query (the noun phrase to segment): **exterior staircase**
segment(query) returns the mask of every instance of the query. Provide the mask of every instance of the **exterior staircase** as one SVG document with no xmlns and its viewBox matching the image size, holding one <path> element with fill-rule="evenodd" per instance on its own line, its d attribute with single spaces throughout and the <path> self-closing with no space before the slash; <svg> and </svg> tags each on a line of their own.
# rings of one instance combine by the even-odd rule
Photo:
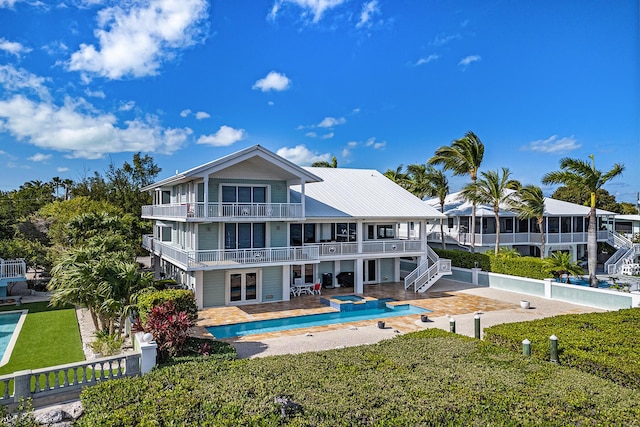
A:
<svg viewBox="0 0 640 427">
<path fill-rule="evenodd" d="M 609 274 L 616 274 L 620 273 L 621 267 L 625 261 L 635 258 L 636 256 L 640 256 L 640 244 L 634 243 L 629 239 L 622 235 L 614 231 L 609 231 L 608 243 L 618 250 L 604 263 L 604 270 Z"/>
<path fill-rule="evenodd" d="M 407 289 L 411 288 L 416 292 L 422 293 L 426 291 L 444 275 L 451 275 L 451 261 L 448 259 L 441 259 L 431 248 L 427 246 L 426 259 L 404 278 L 404 288 Z"/>
</svg>

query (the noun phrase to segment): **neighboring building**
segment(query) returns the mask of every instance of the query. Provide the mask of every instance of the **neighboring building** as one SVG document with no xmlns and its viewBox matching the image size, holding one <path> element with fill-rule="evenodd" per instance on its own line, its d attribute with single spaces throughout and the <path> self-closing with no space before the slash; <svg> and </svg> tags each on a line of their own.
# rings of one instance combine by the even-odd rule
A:
<svg viewBox="0 0 640 427">
<path fill-rule="evenodd" d="M 614 218 L 613 225 L 613 229 L 617 232 L 621 234 L 630 239 L 640 239 L 640 215 L 620 215 L 616 214 Z"/>
<path fill-rule="evenodd" d="M 419 266 L 404 286 L 423 291 L 442 275 L 450 273 L 449 260 L 440 260 L 428 247 L 426 237 L 426 221 L 441 218 L 441 214 L 376 171 L 339 168 L 302 168 L 260 146 L 253 146 L 147 186 L 142 191 L 153 191 L 153 205 L 143 207 L 142 217 L 154 220 L 154 235 L 143 237 L 143 246 L 150 251 L 157 274 L 175 278 L 181 284 L 194 291 L 199 308 L 289 300 L 294 277 L 312 283 L 321 280 L 326 287 L 339 285 L 338 274 L 344 286 L 353 283 L 355 293 L 363 293 L 366 285 L 401 281 L 401 259 L 413 260 Z"/>
<path fill-rule="evenodd" d="M 8 296 L 8 289 L 10 284 L 16 282 L 22 282 L 26 281 L 26 266 L 25 261 L 21 259 L 7 260 L 0 258 L 0 297 L 4 298 Z"/>
<path fill-rule="evenodd" d="M 586 260 L 588 219 L 589 207 L 545 197 L 544 231 L 545 235 L 545 257 L 556 251 L 570 252 L 573 256 L 574 261 Z M 500 237 L 500 246 L 516 249 L 523 255 L 540 257 L 540 232 L 536 219 L 520 220 L 515 213 L 501 205 L 499 215 Z M 453 193 L 446 196 L 444 212 L 447 217 L 444 226 L 446 244 L 453 248 L 470 248 L 471 236 L 469 230 L 471 222 L 471 213 L 472 205 L 461 198 L 459 193 Z M 496 221 L 492 206 L 484 205 L 476 205 L 475 241 L 476 251 L 482 252 L 494 249 L 496 240 Z M 614 213 L 597 209 L 597 242 L 610 242 L 615 248 L 619 247 L 605 225 L 614 218 Z M 428 242 L 436 248 L 441 241 L 439 222 L 429 221 Z M 438 199 L 429 199 L 425 203 L 439 210 L 440 206 Z"/>
</svg>

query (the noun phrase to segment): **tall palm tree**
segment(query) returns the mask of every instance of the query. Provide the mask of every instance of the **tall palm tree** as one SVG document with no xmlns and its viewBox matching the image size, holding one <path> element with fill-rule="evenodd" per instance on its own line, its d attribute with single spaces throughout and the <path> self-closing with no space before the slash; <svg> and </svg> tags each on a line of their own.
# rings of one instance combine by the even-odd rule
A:
<svg viewBox="0 0 640 427">
<path fill-rule="evenodd" d="M 407 174 L 403 172 L 403 166 L 401 163 L 395 170 L 389 169 L 382 175 L 388 178 L 395 183 L 406 189 L 407 185 L 408 178 Z"/>
<path fill-rule="evenodd" d="M 61 178 L 57 176 L 55 177 L 53 177 L 50 183 L 54 190 L 55 190 L 55 194 L 56 198 L 59 198 L 59 190 L 62 185 L 63 182 Z"/>
<path fill-rule="evenodd" d="M 473 185 L 477 179 L 478 170 L 482 162 L 484 154 L 484 145 L 474 132 L 468 131 L 463 138 L 453 141 L 451 146 L 443 146 L 438 148 L 435 152 L 434 156 L 429 159 L 428 164 L 433 165 L 442 165 L 444 171 L 451 170 L 454 175 L 469 175 Z M 471 251 L 475 253 L 475 222 L 476 204 L 472 203 L 471 226 Z"/>
<path fill-rule="evenodd" d="M 520 188 L 518 197 L 509 204 L 509 208 L 516 212 L 518 218 L 528 220 L 535 219 L 539 228 L 541 240 L 540 251 L 540 258 L 544 259 L 545 245 L 544 218 L 545 206 L 545 198 L 542 191 L 538 186 L 532 185 L 528 185 Z"/>
<path fill-rule="evenodd" d="M 596 192 L 606 183 L 615 177 L 621 175 L 624 169 L 624 165 L 616 163 L 611 170 L 603 173 L 595 168 L 594 156 L 590 155 L 591 164 L 583 160 L 568 158 L 564 158 L 560 160 L 560 170 L 545 174 L 542 179 L 542 184 L 561 184 L 583 190 L 591 195 L 589 204 L 590 208 L 588 230 L 588 243 L 587 245 L 589 278 L 591 287 L 597 287 L 596 269 L 597 263 L 597 233 L 596 200 Z"/>
<path fill-rule="evenodd" d="M 422 200 L 427 196 L 431 195 L 431 185 L 427 171 L 427 165 L 421 164 L 412 164 L 407 166 L 407 190 Z"/>
<path fill-rule="evenodd" d="M 432 166 L 428 166 L 427 173 L 428 179 L 431 184 L 431 190 L 429 195 L 432 196 L 438 197 L 440 205 L 440 209 L 441 213 L 444 213 L 444 209 L 446 197 L 450 191 L 447 177 L 446 176 L 443 171 L 437 169 Z M 442 249 L 446 249 L 443 220 L 441 217 L 440 222 L 440 226 Z"/>
<path fill-rule="evenodd" d="M 474 204 L 478 203 L 492 205 L 496 224 L 495 255 L 498 255 L 499 249 L 500 233 L 499 210 L 501 205 L 509 204 L 516 196 L 518 192 L 506 191 L 509 190 L 516 190 L 520 187 L 520 183 L 516 180 L 510 179 L 511 174 L 508 168 L 502 168 L 502 174 L 498 171 L 481 172 L 482 178 L 475 182 L 464 187 L 461 192 L 463 197 Z"/>
</svg>

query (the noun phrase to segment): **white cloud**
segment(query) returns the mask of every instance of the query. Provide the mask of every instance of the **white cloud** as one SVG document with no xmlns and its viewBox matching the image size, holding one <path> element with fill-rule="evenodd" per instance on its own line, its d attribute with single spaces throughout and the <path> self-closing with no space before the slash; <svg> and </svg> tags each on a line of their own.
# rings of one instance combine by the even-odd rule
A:
<svg viewBox="0 0 640 427">
<path fill-rule="evenodd" d="M 371 0 L 363 5 L 359 20 L 355 27 L 359 28 L 365 25 L 370 26 L 370 20 L 374 14 L 380 14 L 380 9 L 377 0 Z"/>
<path fill-rule="evenodd" d="M 351 141 L 347 143 L 347 145 L 349 148 L 353 148 L 357 146 L 358 144 L 359 143 L 355 141 Z"/>
<path fill-rule="evenodd" d="M 85 94 L 90 97 L 92 97 L 104 99 L 106 98 L 106 96 L 104 92 L 100 90 L 95 91 L 91 91 L 89 88 L 85 89 Z"/>
<path fill-rule="evenodd" d="M 342 151 L 342 157 L 344 158 L 346 158 L 350 157 L 351 153 L 351 152 L 348 148 L 344 148 Z"/>
<path fill-rule="evenodd" d="M 22 0 L 0 0 L 0 8 L 13 8 L 13 6 L 17 3 L 21 1 Z"/>
<path fill-rule="evenodd" d="M 443 33 L 437 35 L 431 43 L 431 45 L 439 47 L 449 43 L 450 42 L 454 40 L 461 39 L 461 35 L 459 34 L 452 34 L 448 35 Z"/>
<path fill-rule="evenodd" d="M 329 128 L 346 123 L 346 119 L 344 117 L 338 118 L 337 119 L 333 117 L 326 117 L 316 126 L 323 128 Z"/>
<path fill-rule="evenodd" d="M 325 134 L 320 138 L 325 139 L 330 139 L 334 137 L 334 132 L 330 132 L 330 133 Z"/>
<path fill-rule="evenodd" d="M 19 58 L 21 54 L 25 54 L 31 51 L 31 49 L 24 47 L 21 43 L 17 42 L 12 42 L 7 40 L 3 38 L 0 38 L 0 50 L 4 51 L 13 55 Z"/>
<path fill-rule="evenodd" d="M 185 109 L 180 112 L 180 116 L 184 118 L 190 115 L 191 114 L 191 110 L 189 109 Z"/>
<path fill-rule="evenodd" d="M 252 89 L 260 89 L 263 93 L 271 90 L 280 91 L 287 90 L 290 86 L 291 81 L 283 74 L 271 70 L 265 78 L 257 80 L 252 87 Z"/>
<path fill-rule="evenodd" d="M 296 147 L 290 148 L 284 147 L 277 150 L 276 154 L 296 164 L 303 166 L 308 166 L 315 162 L 324 161 L 328 162 L 330 159 L 330 154 L 328 153 L 321 154 L 310 151 L 305 145 L 297 145 Z"/>
<path fill-rule="evenodd" d="M 352 111 L 353 114 L 358 114 L 360 112 L 360 108 L 354 108 Z"/>
<path fill-rule="evenodd" d="M 130 101 L 124 102 L 123 101 L 118 109 L 120 111 L 131 111 L 135 106 L 135 101 L 131 100 Z"/>
<path fill-rule="evenodd" d="M 274 106 L 275 105 L 273 101 L 268 101 L 268 105 L 270 106 Z"/>
<path fill-rule="evenodd" d="M 344 0 L 276 0 L 273 5 L 268 16 L 271 19 L 275 19 L 277 15 L 280 11 L 283 5 L 288 3 L 293 4 L 303 9 L 302 16 L 303 19 L 307 19 L 309 14 L 313 15 L 312 21 L 314 24 L 319 22 L 325 12 L 340 5 L 346 1 Z"/>
<path fill-rule="evenodd" d="M 573 136 L 560 138 L 556 134 L 544 140 L 538 140 L 530 142 L 526 148 L 532 151 L 554 154 L 560 154 L 569 152 L 581 147 Z"/>
<path fill-rule="evenodd" d="M 68 172 L 69 170 L 69 168 L 67 167 L 57 167 L 56 170 L 58 172 Z"/>
<path fill-rule="evenodd" d="M 419 59 L 415 64 L 415 66 L 419 66 L 425 64 L 427 64 L 438 59 L 439 59 L 440 56 L 437 54 L 430 54 L 429 56 L 422 58 Z"/>
<path fill-rule="evenodd" d="M 312 131 L 311 131 L 305 134 L 306 137 L 315 138 L 317 137 L 317 133 Z"/>
<path fill-rule="evenodd" d="M 366 147 L 371 147 L 374 149 L 380 149 L 386 146 L 386 141 L 380 142 L 376 142 L 376 138 L 374 137 L 370 138 L 369 138 L 365 144 Z"/>
<path fill-rule="evenodd" d="M 98 48 L 92 44 L 81 44 L 79 50 L 73 53 L 67 65 L 69 70 L 98 75 L 110 79 L 120 79 L 126 77 L 139 77 L 155 75 L 163 62 L 173 58 L 177 49 L 181 49 L 197 43 L 202 30 L 198 25 L 206 25 L 207 11 L 207 0 L 151 0 L 144 2 L 123 2 L 115 6 L 102 9 L 98 14 L 98 28 L 93 32 L 98 39 Z"/>
<path fill-rule="evenodd" d="M 466 67 L 470 65 L 471 63 L 476 62 L 481 60 L 481 57 L 478 55 L 471 55 L 461 59 L 458 64 L 459 65 L 466 68 Z"/>
<path fill-rule="evenodd" d="M 17 95 L 12 98 L 0 101 L 0 132 L 7 132 L 19 140 L 44 149 L 68 152 L 68 157 L 94 159 L 100 158 L 109 153 L 146 151 L 151 152 L 172 153 L 182 146 L 192 131 L 188 129 L 164 128 L 157 123 L 157 116 L 149 115 L 143 119 L 126 120 L 121 127 L 115 115 L 98 111 L 83 99 L 66 98 L 64 104 L 60 106 L 49 102 L 35 102 L 22 95 Z"/>
<path fill-rule="evenodd" d="M 210 114 L 209 114 L 205 112 L 197 112 L 195 115 L 196 119 L 200 120 L 205 119 L 210 117 Z"/>
<path fill-rule="evenodd" d="M 245 138 L 246 136 L 246 131 L 243 129 L 235 129 L 229 126 L 223 125 L 219 129 L 215 134 L 208 135 L 204 135 L 199 138 L 197 142 L 199 144 L 205 144 L 215 146 L 229 146 Z"/>
<path fill-rule="evenodd" d="M 23 69 L 17 69 L 10 65 L 0 65 L 0 84 L 7 92 L 15 92 L 22 91 L 25 89 L 29 90 L 43 99 L 47 99 L 50 97 L 48 88 L 44 85 L 46 79 L 35 75 Z"/>
<path fill-rule="evenodd" d="M 51 154 L 47 154 L 37 153 L 32 156 L 27 158 L 29 160 L 35 162 L 41 162 L 49 159 L 53 156 Z"/>
</svg>

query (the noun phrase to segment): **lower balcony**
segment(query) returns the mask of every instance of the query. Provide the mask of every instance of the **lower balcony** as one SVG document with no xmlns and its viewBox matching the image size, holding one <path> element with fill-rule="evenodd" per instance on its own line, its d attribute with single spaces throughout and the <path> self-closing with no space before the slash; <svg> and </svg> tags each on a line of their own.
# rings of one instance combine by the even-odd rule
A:
<svg viewBox="0 0 640 427">
<path fill-rule="evenodd" d="M 318 246 L 292 247 L 282 247 L 228 250 L 184 250 L 156 239 L 150 236 L 143 236 L 143 247 L 153 254 L 161 257 L 186 270 L 199 270 L 237 268 L 260 265 L 275 265 L 309 263 L 315 263 L 319 262 Z"/>
<path fill-rule="evenodd" d="M 424 252 L 424 246 L 420 240 L 371 240 L 362 242 L 361 254 L 383 255 L 388 254 L 418 254 Z M 359 253 L 357 242 L 327 242 L 323 243 L 314 243 L 304 247 L 310 247 L 315 246 L 319 248 L 319 252 L 320 258 L 325 258 L 355 255 Z"/>
</svg>

